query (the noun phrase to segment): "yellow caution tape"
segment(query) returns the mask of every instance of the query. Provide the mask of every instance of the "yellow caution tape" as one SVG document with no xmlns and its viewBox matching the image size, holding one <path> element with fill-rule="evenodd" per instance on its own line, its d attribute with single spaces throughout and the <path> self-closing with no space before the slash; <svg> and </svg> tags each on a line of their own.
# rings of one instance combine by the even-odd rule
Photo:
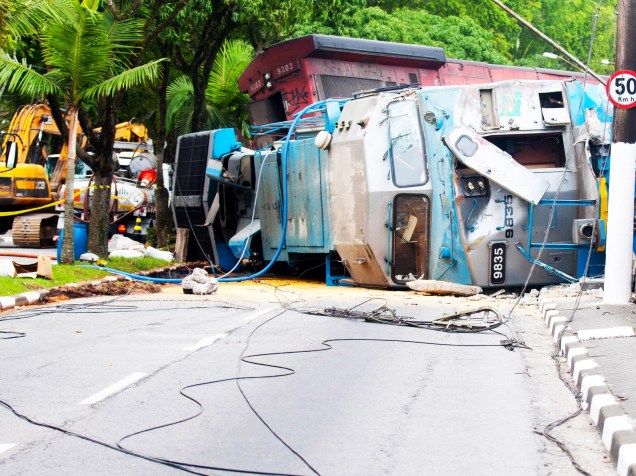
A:
<svg viewBox="0 0 636 476">
<path fill-rule="evenodd" d="M 65 202 L 65 198 L 56 201 L 48 204 L 33 208 L 25 210 L 12 211 L 6 212 L 0 212 L 0 217 L 8 216 L 12 216 L 24 214 L 36 211 L 54 206 Z M 82 190 L 78 191 L 74 193 L 74 198 L 78 197 L 84 192 L 94 186 L 92 185 Z"/>
</svg>

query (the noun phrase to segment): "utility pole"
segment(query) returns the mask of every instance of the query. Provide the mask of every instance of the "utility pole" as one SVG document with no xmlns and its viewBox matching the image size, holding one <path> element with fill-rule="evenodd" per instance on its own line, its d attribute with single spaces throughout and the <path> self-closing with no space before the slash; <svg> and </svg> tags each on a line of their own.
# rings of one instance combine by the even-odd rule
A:
<svg viewBox="0 0 636 476">
<path fill-rule="evenodd" d="M 605 84 L 605 80 L 599 75 L 592 70 L 584 63 L 574 56 L 568 51 L 552 39 L 546 35 L 529 22 L 522 17 L 500 0 L 492 0 L 494 3 L 519 22 L 538 36 L 544 41 L 549 44 L 567 58 L 584 72 L 586 71 L 598 81 L 602 84 Z"/>
<path fill-rule="evenodd" d="M 614 304 L 628 304 L 631 298 L 634 208 L 633 208 L 635 175 L 634 170 L 636 154 L 636 108 L 623 109 L 614 108 L 613 141 L 611 152 L 607 239 L 606 252 L 606 267 L 604 289 L 604 302 Z M 618 0 L 616 46 L 616 69 L 636 71 L 636 22 L 629 22 L 636 14 L 636 0 Z"/>
</svg>

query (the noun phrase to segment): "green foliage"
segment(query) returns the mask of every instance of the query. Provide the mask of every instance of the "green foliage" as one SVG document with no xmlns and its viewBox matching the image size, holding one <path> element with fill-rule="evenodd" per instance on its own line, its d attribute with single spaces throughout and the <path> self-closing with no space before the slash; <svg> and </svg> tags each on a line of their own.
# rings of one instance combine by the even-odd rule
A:
<svg viewBox="0 0 636 476">
<path fill-rule="evenodd" d="M 166 60 L 164 59 L 159 59 L 137 67 L 123 71 L 117 75 L 102 81 L 84 90 L 80 97 L 82 99 L 96 99 L 100 97 L 112 96 L 119 91 L 131 89 L 134 87 L 141 85 L 149 81 L 154 82 L 158 79 L 159 73 L 158 64 Z"/>
<path fill-rule="evenodd" d="M 397 9 L 391 15 L 377 6 L 358 10 L 352 15 L 341 21 L 340 33 L 347 36 L 378 40 L 443 47 L 448 56 L 463 59 L 500 63 L 507 63 L 507 58 L 496 50 L 495 36 L 483 29 L 473 20 L 467 17 L 448 16 L 444 17 L 432 14 L 422 10 Z M 336 34 L 336 29 L 313 23 L 300 27 L 294 32 L 294 36 L 313 33 Z"/>
<path fill-rule="evenodd" d="M 225 42 L 215 59 L 205 92 L 207 102 L 209 106 L 223 114 L 225 122 L 228 126 L 236 127 L 245 137 L 249 137 L 249 120 L 247 114 L 248 95 L 239 91 L 238 79 L 253 59 L 253 50 L 247 43 L 237 40 Z"/>
<path fill-rule="evenodd" d="M 170 264 L 163 260 L 151 257 L 131 258 L 114 257 L 107 260 L 106 267 L 134 274 L 143 271 L 147 271 L 165 267 Z"/>
<path fill-rule="evenodd" d="M 168 130 L 174 130 L 176 135 L 183 135 L 191 130 L 193 104 L 192 105 L 194 92 L 190 79 L 185 75 L 177 78 L 168 86 L 167 93 L 167 98 L 168 102 L 167 113 L 166 126 Z"/>
<path fill-rule="evenodd" d="M 363 0 L 342 1 L 335 0 L 330 9 L 322 7 L 322 13 L 314 12 L 312 19 L 292 28 L 287 38 L 314 33 L 331 34 L 444 47 L 448 56 L 466 59 L 560 69 L 572 69 L 569 65 L 545 59 L 541 54 L 546 51 L 554 51 L 552 47 L 490 0 L 449 0 L 444 2 L 429 0 Z M 612 59 L 614 55 L 615 12 L 617 0 L 605 3 L 595 0 L 503 0 L 508 6 L 582 61 L 587 61 L 595 16 L 599 6 L 591 64 L 592 69 L 599 68 L 601 58 Z"/>
<path fill-rule="evenodd" d="M 604 4 L 595 0 L 541 0 L 534 11 L 529 12 L 529 18 L 538 29 L 554 40 L 584 63 L 587 62 L 595 19 L 596 24 L 590 68 L 594 69 L 599 67 L 601 59 L 614 59 L 615 31 L 615 19 L 616 0 Z M 546 51 L 553 51 L 553 48 L 540 39 L 534 34 L 525 29 L 520 36 L 519 47 L 515 58 L 519 61 L 526 56 L 539 55 Z M 560 64 L 553 59 L 550 67 L 563 69 L 571 68 L 566 64 Z M 511 2 L 513 9 L 515 4 L 524 4 L 518 0 Z"/>
<path fill-rule="evenodd" d="M 90 157 L 81 147 L 77 148 L 94 172 L 96 182 L 110 183 L 113 168 L 112 151 L 115 93 L 158 79 L 160 59 L 132 68 L 127 59 L 144 37 L 144 24 L 136 19 L 116 19 L 114 14 L 100 10 L 101 0 L 22 0 L 21 4 L 27 6 L 31 12 L 29 20 L 38 40 L 46 70 L 42 72 L 30 67 L 25 59 L 19 61 L 3 53 L 0 57 L 0 82 L 6 84 L 8 91 L 35 96 L 47 96 L 60 131 L 65 130 L 61 121 L 62 113 L 53 96 L 63 99 L 59 103 L 69 108 L 71 115 L 70 123 L 74 124 L 79 111 L 89 109 L 92 101 L 102 99 L 101 119 L 103 124 L 102 131 L 109 131 L 101 136 L 88 132 L 89 139 L 97 152 Z M 93 214 L 90 227 L 90 245 L 97 254 L 105 252 L 107 235 L 108 211 L 105 207 L 97 207 Z M 70 235 L 64 239 L 61 256 L 62 263 L 72 263 L 72 245 Z M 68 194 L 65 206 L 65 225 L 67 229 L 72 227 L 73 213 L 73 198 Z M 72 131 L 68 136 L 69 163 L 71 167 L 75 158 L 76 137 Z M 66 187 L 73 189 L 73 174 L 67 174 Z M 108 192 L 97 190 L 94 199 L 96 203 Z M 90 124 L 83 124 L 84 130 L 89 132 Z M 110 145 L 104 145 L 110 140 Z"/>
<path fill-rule="evenodd" d="M 0 49 L 7 50 L 15 48 L 17 41 L 35 33 L 34 25 L 37 19 L 37 14 L 47 0 L 33 0 L 29 3 L 19 0 L 0 0 Z"/>
<path fill-rule="evenodd" d="M 0 49 L 7 49 L 13 44 L 13 39 L 8 30 L 9 26 L 8 27 L 7 20 L 10 15 L 14 15 L 13 2 L 9 0 L 0 0 Z"/>
<path fill-rule="evenodd" d="M 513 57 L 514 49 L 514 39 L 518 36 L 520 29 L 516 21 L 505 12 L 494 4 L 491 0 L 474 0 L 470 1 L 462 0 L 449 0 L 444 2 L 432 1 L 428 0 L 424 2 L 424 9 L 428 12 L 442 17 L 455 16 L 459 17 L 463 19 L 470 18 L 483 29 L 489 32 L 493 37 L 489 40 L 494 46 L 498 53 L 505 55 L 509 59 Z M 461 59 L 467 59 L 469 58 L 457 57 Z"/>
<path fill-rule="evenodd" d="M 59 86 L 56 81 L 59 77 L 56 72 L 43 74 L 36 71 L 29 66 L 25 60 L 19 61 L 11 57 L 4 52 L 0 52 L 0 83 L 5 84 L 8 91 L 12 92 L 17 91 L 23 94 L 31 96 L 45 96 L 49 94 L 62 94 L 63 90 Z"/>
<path fill-rule="evenodd" d="M 239 12 L 240 23 L 244 26 L 242 30 L 242 36 L 249 40 L 253 47 L 259 52 L 264 47 L 280 41 L 289 34 L 290 26 L 311 21 L 313 11 L 309 4 L 295 0 L 243 0 Z"/>
<path fill-rule="evenodd" d="M 189 0 L 170 25 L 159 37 L 161 44 L 172 52 L 172 63 L 193 79 L 200 72 L 210 70 L 197 58 L 206 56 L 198 43 L 206 32 L 215 31 L 218 39 L 246 39 L 257 52 L 273 43 L 304 34 L 319 33 L 430 45 L 443 47 L 449 57 L 541 67 L 568 69 L 569 65 L 543 57 L 542 52 L 555 50 L 525 27 L 521 26 L 491 0 L 326 0 L 306 3 L 295 0 Z M 73 78 L 81 88 L 83 100 L 94 103 L 96 98 L 135 86 L 134 90 L 126 93 L 122 102 L 123 119 L 144 118 L 159 108 L 155 90 L 137 88 L 144 81 L 156 79 L 157 58 L 161 56 L 158 43 L 144 45 L 149 65 L 122 74 L 130 68 L 125 59 L 135 52 L 146 20 L 156 13 L 155 25 L 167 20 L 182 3 L 178 0 L 113 0 L 121 13 L 130 14 L 123 20 L 115 20 L 104 1 L 90 0 L 82 8 L 94 11 L 83 20 L 87 26 L 99 21 L 101 31 L 82 37 L 70 31 L 77 19 L 77 10 L 69 11 L 68 6 L 81 4 L 80 0 L 0 0 L 0 47 L 13 52 L 22 60 L 0 68 L 0 95 L 4 84 L 4 102 L 10 90 L 26 94 L 29 101 L 54 87 L 61 91 L 61 83 L 73 77 L 63 69 L 78 59 L 83 75 Z M 503 0 L 506 4 L 581 60 L 587 60 L 595 15 L 600 4 L 590 67 L 606 74 L 613 68 L 601 68 L 600 59 L 614 59 L 616 0 Z M 222 78 L 232 78 L 231 71 L 223 71 L 214 80 L 215 72 L 197 82 L 199 95 L 205 83 L 209 125 L 246 124 L 240 115 L 244 108 L 244 99 Z M 169 122 L 181 131 L 189 130 L 193 119 L 186 109 L 193 107 L 192 88 L 184 79 L 173 78 Z M 44 47 L 46 34 L 59 40 L 53 44 L 58 52 L 53 55 Z M 96 45 L 105 34 L 112 49 L 107 51 Z M 231 11 L 230 24 L 215 23 L 218 18 L 225 17 Z M 74 54 L 74 47 L 87 45 L 80 55 Z M 6 64 L 11 59 L 5 54 L 0 61 Z M 183 64 L 198 65 L 193 69 L 184 68 Z M 36 31 L 40 33 L 35 44 L 33 40 Z M 96 106 L 87 106 L 87 110 L 96 110 Z M 47 60 L 40 64 L 40 54 Z"/>
<path fill-rule="evenodd" d="M 253 49 L 243 41 L 231 40 L 224 44 L 215 59 L 205 92 L 206 105 L 208 116 L 208 128 L 213 129 L 227 127 L 235 127 L 245 136 L 249 136 L 249 124 L 246 107 L 249 96 L 239 91 L 238 86 L 238 78 L 253 58 Z M 179 76 L 168 87 L 167 129 L 174 129 L 177 134 L 183 134 L 191 131 L 194 92 L 191 81 L 187 76 Z"/>
<path fill-rule="evenodd" d="M 4 54 L 0 57 L 0 82 L 7 83 L 7 91 L 16 91 L 22 94 L 45 96 L 52 93 L 63 96 L 69 105 L 77 105 L 83 100 L 112 95 L 118 91 L 130 88 L 157 79 L 159 60 L 128 70 L 125 55 L 142 37 L 142 23 L 132 20 L 116 22 L 110 13 L 101 13 L 96 10 L 98 0 L 56 0 L 55 6 L 42 2 L 36 2 L 38 9 L 33 11 L 30 21 L 35 22 L 32 26 L 37 31 L 44 62 L 47 68 L 46 73 L 41 73 L 30 67 L 25 60 L 18 61 Z"/>
</svg>

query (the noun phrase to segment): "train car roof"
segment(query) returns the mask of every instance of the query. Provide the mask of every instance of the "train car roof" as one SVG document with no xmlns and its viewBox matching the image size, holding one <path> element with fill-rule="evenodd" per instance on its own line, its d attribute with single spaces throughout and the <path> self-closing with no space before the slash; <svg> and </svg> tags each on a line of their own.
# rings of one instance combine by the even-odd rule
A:
<svg viewBox="0 0 636 476">
<path fill-rule="evenodd" d="M 446 55 L 443 48 L 381 41 L 316 34 L 312 34 L 274 44 L 259 53 L 246 69 L 239 79 L 239 87 L 241 91 L 246 91 L 250 83 L 249 79 L 263 75 L 279 65 L 283 66 L 292 63 L 297 67 L 296 62 L 300 59 L 309 57 L 334 59 L 339 60 L 430 69 L 438 69 L 446 63 Z"/>
<path fill-rule="evenodd" d="M 438 70 L 445 65 L 453 64 L 483 66 L 493 70 L 501 70 L 507 79 L 530 79 L 531 75 L 539 79 L 565 79 L 573 77 L 583 79 L 585 73 L 560 70 L 492 64 L 475 61 L 447 58 L 443 48 L 437 47 L 318 34 L 312 34 L 277 43 L 267 48 L 258 54 L 241 75 L 238 82 L 240 91 L 247 92 L 253 82 L 269 73 L 274 80 L 300 70 L 299 60 L 306 58 L 324 58 L 345 61 Z M 599 82 L 589 75 L 588 80 L 593 83 Z"/>
</svg>

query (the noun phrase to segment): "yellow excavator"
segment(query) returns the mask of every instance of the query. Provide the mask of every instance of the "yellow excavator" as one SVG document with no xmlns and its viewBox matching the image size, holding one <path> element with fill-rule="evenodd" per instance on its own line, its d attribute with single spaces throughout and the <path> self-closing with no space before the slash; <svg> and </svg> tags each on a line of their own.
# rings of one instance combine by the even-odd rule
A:
<svg viewBox="0 0 636 476">
<path fill-rule="evenodd" d="M 52 116 L 50 108 L 45 102 L 22 106 L 13 117 L 7 130 L 0 133 L 2 140 L 2 148 L 0 152 L 0 209 L 4 214 L 0 213 L 0 232 L 4 232 L 11 228 L 14 245 L 24 247 L 44 247 L 52 245 L 57 226 L 58 214 L 54 209 L 54 202 L 60 198 L 59 191 L 66 177 L 67 145 L 63 140 Z M 135 144 L 147 144 L 148 134 L 145 125 L 125 122 L 116 125 L 116 140 L 131 147 Z M 78 139 L 82 145 L 86 141 L 82 130 L 78 126 Z M 85 165 L 78 160 L 78 167 Z M 10 213 L 23 212 L 15 215 Z"/>
</svg>

